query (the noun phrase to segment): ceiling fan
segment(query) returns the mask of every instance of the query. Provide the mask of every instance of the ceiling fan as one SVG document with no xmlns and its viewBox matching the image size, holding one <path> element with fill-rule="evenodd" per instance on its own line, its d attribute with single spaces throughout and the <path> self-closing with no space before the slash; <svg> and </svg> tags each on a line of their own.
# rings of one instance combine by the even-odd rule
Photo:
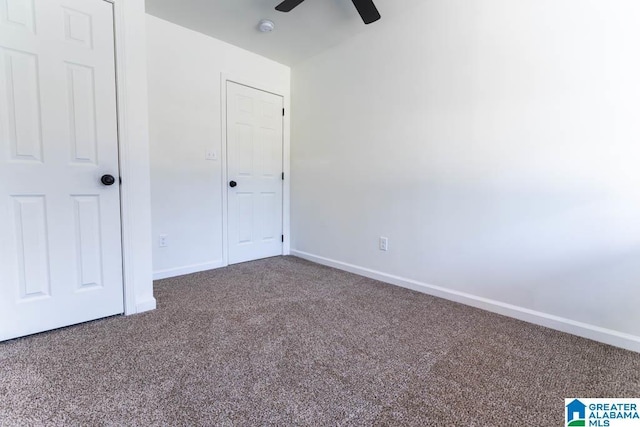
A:
<svg viewBox="0 0 640 427">
<path fill-rule="evenodd" d="M 381 16 L 372 0 L 352 0 L 353 3 L 365 24 L 369 24 L 380 19 Z M 285 0 L 276 7 L 276 10 L 283 12 L 289 12 L 303 2 L 305 0 Z"/>
</svg>

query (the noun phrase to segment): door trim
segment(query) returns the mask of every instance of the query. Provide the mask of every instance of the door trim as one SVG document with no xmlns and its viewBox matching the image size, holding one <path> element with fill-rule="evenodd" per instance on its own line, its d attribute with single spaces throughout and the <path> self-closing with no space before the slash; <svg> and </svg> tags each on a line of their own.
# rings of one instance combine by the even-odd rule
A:
<svg viewBox="0 0 640 427">
<path fill-rule="evenodd" d="M 283 250 L 283 255 L 290 255 L 291 240 L 290 231 L 290 118 L 290 87 L 278 87 L 253 81 L 226 73 L 221 73 L 220 87 L 221 99 L 221 157 L 222 215 L 222 244 L 223 266 L 229 266 L 228 247 L 228 194 L 227 189 L 228 175 L 227 152 L 227 82 L 232 82 L 283 97 L 285 113 L 282 121 L 283 129 L 283 170 L 285 177 L 283 184 L 283 231 L 284 235 Z"/>
<path fill-rule="evenodd" d="M 150 174 L 148 151 L 148 132 L 146 78 L 146 39 L 139 34 L 144 33 L 146 18 L 143 0 L 102 0 L 113 5 L 115 49 L 119 166 L 122 183 L 120 190 L 123 276 L 123 289 L 125 316 L 155 309 L 157 304 L 153 294 L 151 255 Z"/>
</svg>

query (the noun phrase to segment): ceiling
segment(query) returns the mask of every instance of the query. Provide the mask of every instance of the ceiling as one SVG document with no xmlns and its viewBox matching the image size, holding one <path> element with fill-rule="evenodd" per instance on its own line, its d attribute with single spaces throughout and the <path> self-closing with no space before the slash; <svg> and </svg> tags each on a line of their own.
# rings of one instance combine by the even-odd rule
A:
<svg viewBox="0 0 640 427">
<path fill-rule="evenodd" d="M 307 0 L 289 13 L 278 12 L 274 8 L 281 0 L 146 0 L 146 13 L 208 35 L 290 66 L 332 47 L 361 32 L 373 31 L 384 22 L 406 13 L 411 8 L 424 2 L 424 0 L 374 0 L 382 16 L 380 21 L 368 25 L 364 24 L 350 0 Z M 257 29 L 258 21 L 263 18 L 272 20 L 277 28 L 271 33 L 260 33 Z"/>
</svg>

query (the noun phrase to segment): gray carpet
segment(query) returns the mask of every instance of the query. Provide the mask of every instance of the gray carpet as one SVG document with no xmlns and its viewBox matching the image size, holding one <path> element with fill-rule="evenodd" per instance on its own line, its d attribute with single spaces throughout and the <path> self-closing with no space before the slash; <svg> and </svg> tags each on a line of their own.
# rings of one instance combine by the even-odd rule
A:
<svg viewBox="0 0 640 427">
<path fill-rule="evenodd" d="M 159 310 L 133 317 L 115 317 L 0 344 L 0 426 L 27 425 L 369 425 L 472 426 L 563 425 L 563 397 L 640 397 L 640 355 L 331 269 L 292 257 L 267 259 L 155 283 Z"/>
</svg>

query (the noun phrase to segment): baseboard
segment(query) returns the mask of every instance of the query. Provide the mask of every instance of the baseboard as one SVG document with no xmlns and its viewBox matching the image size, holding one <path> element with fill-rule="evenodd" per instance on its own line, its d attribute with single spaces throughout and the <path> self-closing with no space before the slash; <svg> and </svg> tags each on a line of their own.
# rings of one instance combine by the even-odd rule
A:
<svg viewBox="0 0 640 427">
<path fill-rule="evenodd" d="M 199 264 L 192 265 L 170 269 L 162 270 L 157 271 L 153 273 L 153 280 L 158 280 L 180 276 L 214 269 L 223 267 L 224 263 L 223 260 L 218 260 L 216 261 Z"/>
<path fill-rule="evenodd" d="M 423 283 L 414 280 L 392 275 L 366 268 L 292 249 L 290 254 L 313 262 L 342 270 L 387 283 L 478 308 L 578 336 L 640 353 L 640 337 L 553 315 L 465 293 Z"/>
<path fill-rule="evenodd" d="M 156 299 L 152 297 L 150 299 L 140 302 L 136 304 L 136 314 L 154 310 L 156 309 Z"/>
</svg>

